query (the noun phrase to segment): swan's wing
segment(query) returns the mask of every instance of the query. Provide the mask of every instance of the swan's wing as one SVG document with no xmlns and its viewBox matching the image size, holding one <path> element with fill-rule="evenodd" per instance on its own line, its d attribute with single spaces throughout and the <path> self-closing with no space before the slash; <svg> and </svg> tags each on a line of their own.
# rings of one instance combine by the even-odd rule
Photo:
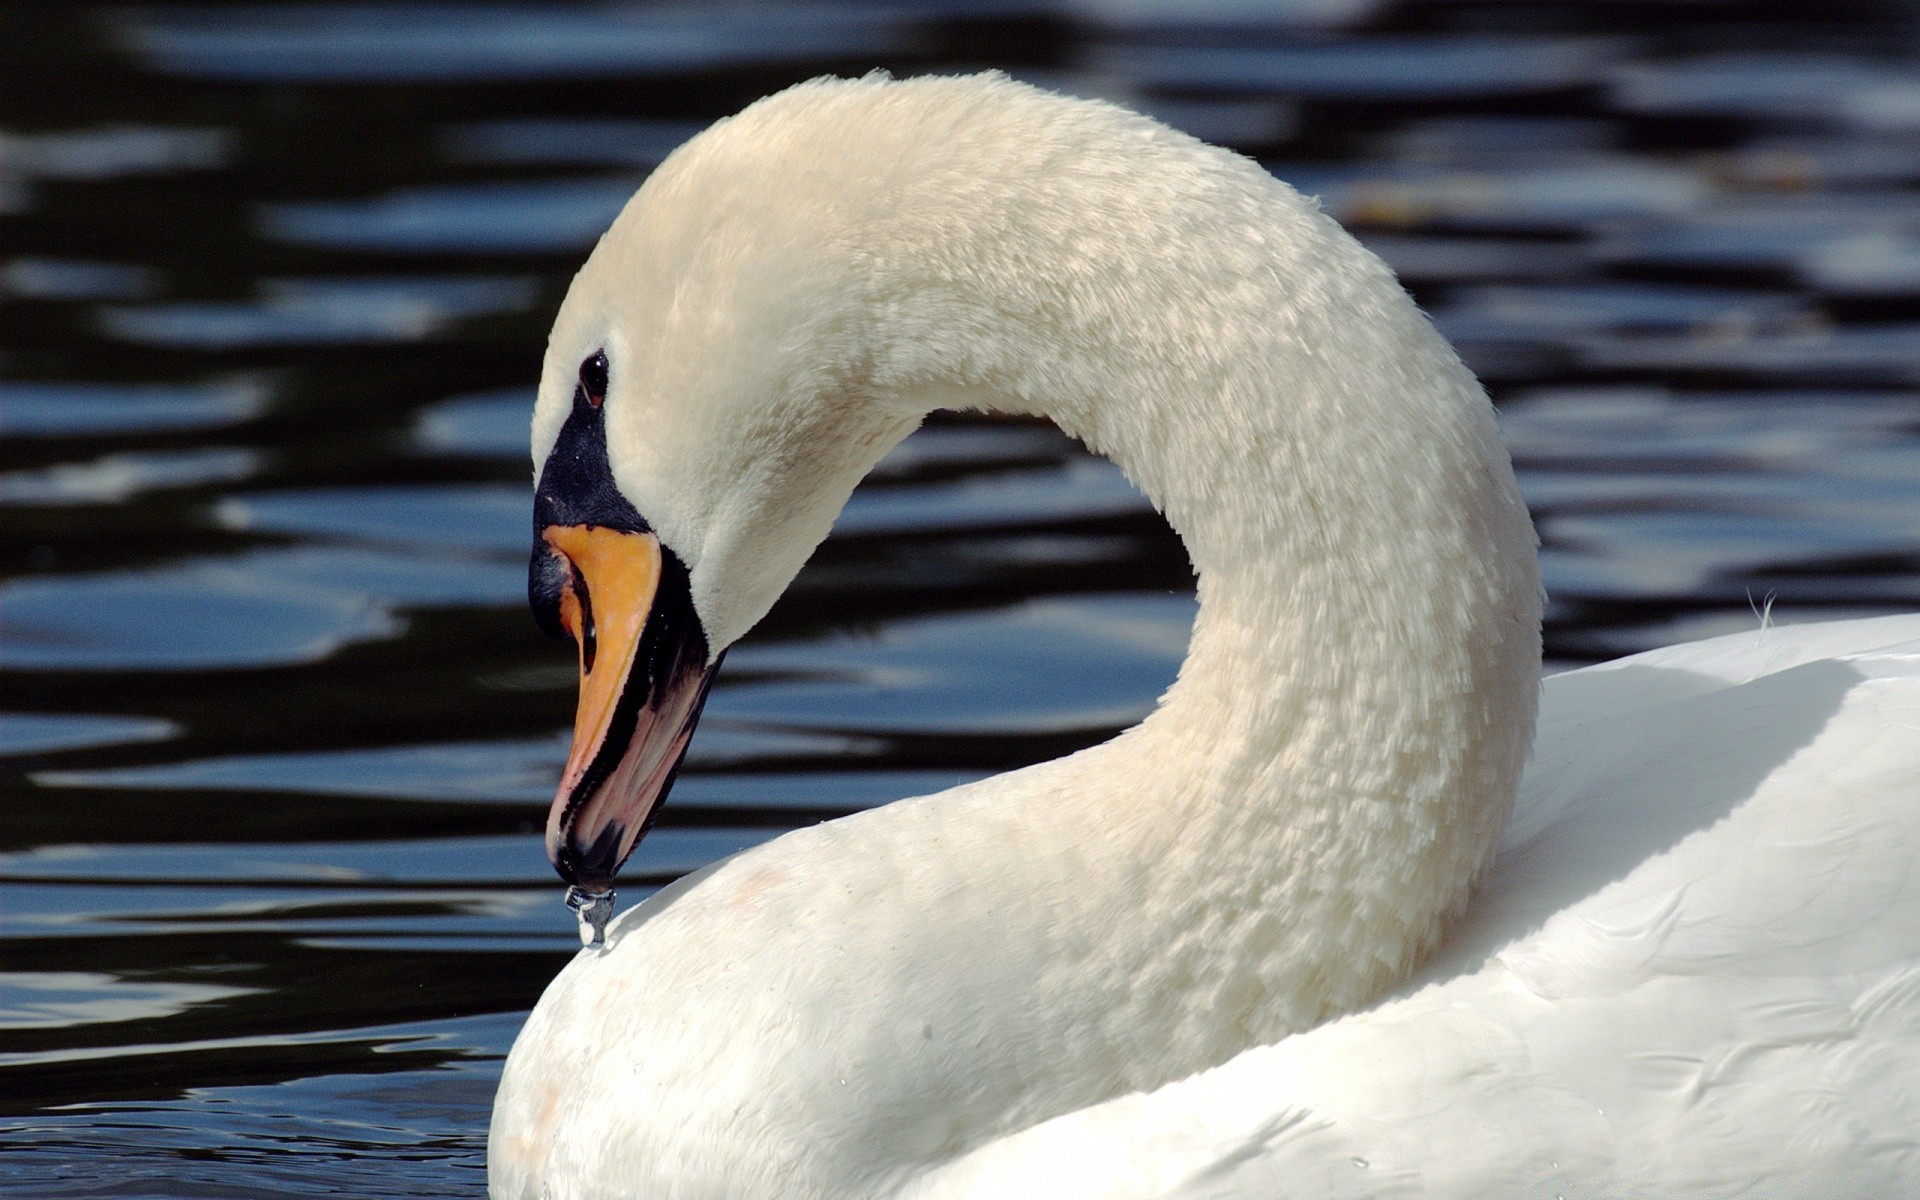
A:
<svg viewBox="0 0 1920 1200">
<path fill-rule="evenodd" d="M 1672 757 L 1647 753 L 1613 732 L 1613 725 L 1655 706 L 1676 703 L 1824 660 L 1843 661 L 1920 640 L 1920 613 L 1876 618 L 1773 627 L 1667 647 L 1546 679 L 1533 755 L 1500 849 L 1503 855 L 1539 833 L 1577 804 L 1606 804 L 1622 763 L 1610 747 L 1653 769 L 1661 769 Z M 1748 755 L 1761 764 L 1770 749 L 1750 737 L 1697 747 L 1722 762 Z M 1822 719 L 1827 715 L 1812 697 L 1779 706 L 1778 717 Z"/>
<path fill-rule="evenodd" d="M 1119 1197 L 1889 1196 L 1920 1194 L 1920 617 L 1769 630 L 1762 646 L 1723 638 L 1549 680 L 1537 757 L 1506 851 L 1463 924 L 1417 990 L 1182 1082 L 1071 1114 L 995 1143 L 922 1180 L 923 1196 Z"/>
</svg>

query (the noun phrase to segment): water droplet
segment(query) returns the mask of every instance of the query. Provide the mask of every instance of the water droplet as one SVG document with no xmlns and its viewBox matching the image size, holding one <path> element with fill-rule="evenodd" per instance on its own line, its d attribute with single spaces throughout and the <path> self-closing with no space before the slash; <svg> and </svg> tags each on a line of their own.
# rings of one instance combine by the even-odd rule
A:
<svg viewBox="0 0 1920 1200">
<path fill-rule="evenodd" d="M 1369 1165 L 1367 1160 L 1358 1156 L 1351 1157 L 1352 1164 L 1357 1168 L 1366 1169 Z"/>
<path fill-rule="evenodd" d="M 568 907 L 574 910 L 579 920 L 579 935 L 584 947 L 604 951 L 606 925 L 614 910 L 616 895 L 613 891 L 590 893 L 570 885 L 566 899 Z"/>
</svg>

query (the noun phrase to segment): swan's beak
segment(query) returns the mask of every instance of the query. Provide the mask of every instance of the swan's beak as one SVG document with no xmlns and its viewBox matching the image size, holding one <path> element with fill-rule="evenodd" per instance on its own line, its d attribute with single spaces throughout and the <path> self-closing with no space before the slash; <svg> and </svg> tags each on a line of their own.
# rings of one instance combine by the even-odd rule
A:
<svg viewBox="0 0 1920 1200">
<path fill-rule="evenodd" d="M 652 534 L 584 524 L 552 524 L 542 527 L 534 556 L 530 590 L 537 616 L 574 639 L 579 653 L 580 685 L 571 749 L 548 819 L 545 838 L 550 859 L 563 878 L 589 893 L 605 892 L 658 811 L 681 764 L 719 660 L 708 663 L 707 642 L 692 603 L 686 569 Z"/>
</svg>

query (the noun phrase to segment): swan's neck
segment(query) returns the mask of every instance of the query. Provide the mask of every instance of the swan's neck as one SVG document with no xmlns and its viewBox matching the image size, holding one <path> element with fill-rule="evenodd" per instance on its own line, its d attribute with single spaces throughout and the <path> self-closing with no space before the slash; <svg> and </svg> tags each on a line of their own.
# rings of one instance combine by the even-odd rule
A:
<svg viewBox="0 0 1920 1200">
<path fill-rule="evenodd" d="M 1155 1040 L 1175 1049 L 1174 1075 L 1355 1008 L 1404 978 L 1463 902 L 1510 809 L 1532 728 L 1538 674 L 1538 595 L 1530 531 L 1482 392 L 1406 303 L 1409 337 L 1382 371 L 1382 347 L 1353 346 L 1339 375 L 1327 360 L 1303 360 L 1279 402 L 1235 412 L 1243 427 L 1225 438 L 1179 414 L 1204 408 L 1180 396 L 1148 397 L 1163 435 L 1134 444 L 1110 433 L 1099 442 L 1166 511 L 1191 552 L 1201 598 L 1187 661 L 1157 710 L 1139 729 L 1090 755 L 1105 779 L 1138 781 L 1127 797 L 1083 795 L 1096 810 L 1122 801 L 1142 820 L 1133 861 L 1153 862 L 1135 914 L 1159 932 L 1130 937 L 1136 996 L 1189 992 L 1184 1006 L 1148 1001 L 1168 1021 Z M 1317 389 L 1330 400 L 1319 412 L 1301 396 Z M 1408 411 L 1433 417 L 1408 431 Z M 1133 1029 L 1157 1023 L 1141 1012 Z M 1321 329 L 1323 349 L 1339 332 Z"/>
<path fill-rule="evenodd" d="M 975 253 L 971 281 L 994 297 L 928 316 L 949 332 L 979 321 L 963 344 L 991 348 L 946 375 L 944 401 L 1043 414 L 1119 463 L 1183 537 L 1198 576 L 1200 604 L 1186 664 L 1154 715 L 1126 736 L 1034 773 L 1040 821 L 1068 866 L 1033 868 L 1034 887 L 1062 889 L 1046 903 L 1080 906 L 1112 934 L 1104 962 L 1116 985 L 1104 1023 L 1138 1050 L 1132 1086 L 1150 1086 L 1359 1005 L 1405 977 L 1483 867 L 1514 796 L 1536 709 L 1539 592 L 1532 531 L 1483 391 L 1383 267 L 1311 206 L 1224 157 L 1224 191 L 1245 182 L 1252 211 L 1244 228 L 1218 220 L 1225 204 L 1175 201 L 1163 219 L 1134 222 L 1142 240 L 1057 237 L 1043 217 L 997 238 L 1026 254 Z"/>
</svg>

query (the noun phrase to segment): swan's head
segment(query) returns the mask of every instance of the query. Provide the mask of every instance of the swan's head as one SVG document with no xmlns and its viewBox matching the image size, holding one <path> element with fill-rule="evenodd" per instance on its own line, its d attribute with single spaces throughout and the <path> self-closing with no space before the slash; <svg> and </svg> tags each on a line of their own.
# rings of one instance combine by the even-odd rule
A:
<svg viewBox="0 0 1920 1200">
<path fill-rule="evenodd" d="M 825 535 L 858 480 L 939 401 L 875 383 L 873 330 L 886 321 L 868 233 L 897 217 L 896 156 L 878 153 L 861 127 L 899 128 L 876 113 L 873 97 L 912 85 L 834 81 L 793 89 L 695 137 L 656 171 L 616 220 L 574 280 L 551 334 L 533 426 L 537 490 L 530 598 L 542 627 L 578 643 L 581 674 L 574 740 L 547 827 L 548 853 L 563 877 L 589 891 L 605 890 L 672 783 L 721 654 L 765 614 Z"/>
</svg>

